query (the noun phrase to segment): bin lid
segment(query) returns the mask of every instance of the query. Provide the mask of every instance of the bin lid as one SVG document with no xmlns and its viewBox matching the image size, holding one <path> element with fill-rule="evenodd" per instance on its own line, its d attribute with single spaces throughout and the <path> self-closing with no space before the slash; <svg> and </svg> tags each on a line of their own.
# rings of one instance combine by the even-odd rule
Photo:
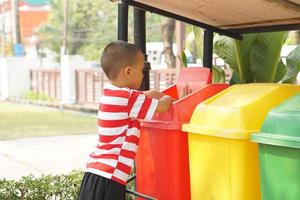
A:
<svg viewBox="0 0 300 200">
<path fill-rule="evenodd" d="M 180 70 L 178 77 L 177 84 L 177 93 L 180 94 L 181 94 L 182 90 L 183 89 L 185 85 L 187 85 L 193 90 L 191 91 L 195 91 L 211 82 L 212 76 L 209 68 L 201 67 L 187 67 L 189 68 L 184 68 Z"/>
<path fill-rule="evenodd" d="M 300 92 L 300 86 L 287 84 L 253 83 L 255 84 L 241 84 L 230 87 L 198 105 L 193 113 L 189 124 L 183 124 L 183 131 L 193 133 L 221 137 L 236 139 L 249 139 L 251 134 L 259 131 L 264 119 L 268 112 L 270 110 L 291 96 Z"/>
<path fill-rule="evenodd" d="M 289 147 L 300 148 L 300 94 L 297 94 L 275 108 L 269 113 L 264 121 L 260 134 L 256 134 L 251 137 L 252 141 L 268 144 Z"/>
<path fill-rule="evenodd" d="M 190 121 L 191 116 L 196 106 L 200 103 L 211 97 L 229 86 L 228 84 L 210 84 L 203 87 L 181 99 L 174 102 L 173 103 L 168 112 L 162 113 L 156 113 L 152 120 L 147 120 L 142 121 L 141 126 L 146 127 L 162 129 L 171 130 L 181 130 L 181 125 Z"/>
</svg>

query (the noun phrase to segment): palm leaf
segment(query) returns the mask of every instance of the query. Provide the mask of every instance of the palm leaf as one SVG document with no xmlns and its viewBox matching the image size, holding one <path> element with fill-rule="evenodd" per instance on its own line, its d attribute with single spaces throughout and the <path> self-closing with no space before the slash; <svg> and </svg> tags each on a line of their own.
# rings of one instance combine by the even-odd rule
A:
<svg viewBox="0 0 300 200">
<path fill-rule="evenodd" d="M 238 40 L 235 40 L 236 48 L 237 59 L 238 61 L 237 66 L 238 70 L 237 71 L 239 75 L 240 82 L 242 83 L 246 83 L 253 82 L 253 74 L 250 67 L 250 56 L 251 48 L 253 45 L 258 36 L 258 34 L 248 34 L 243 36 L 243 40 L 242 41 Z"/>
<path fill-rule="evenodd" d="M 177 55 L 178 59 L 181 61 L 182 66 L 187 67 L 187 59 L 186 55 L 184 51 L 182 51 L 181 56 Z"/>
<path fill-rule="evenodd" d="M 223 36 L 219 37 L 215 40 L 215 51 L 218 56 L 224 59 L 226 63 L 230 66 L 233 71 L 231 83 L 238 83 L 261 82 L 277 82 L 283 79 L 283 78 L 287 73 L 287 67 L 282 63 L 280 59 L 280 55 L 281 49 L 285 41 L 287 36 L 287 32 L 279 32 L 275 33 L 270 33 L 250 34 L 244 35 L 242 41 L 234 40 Z M 297 52 L 290 58 L 290 62 L 295 62 L 299 59 L 296 58 Z M 291 75 L 295 75 L 295 70 L 289 69 L 288 79 Z"/>
<path fill-rule="evenodd" d="M 199 28 L 195 26 L 193 26 L 192 29 L 194 34 L 195 42 L 197 53 L 197 58 L 198 58 L 202 59 L 203 57 L 203 33 L 202 29 Z"/>
<path fill-rule="evenodd" d="M 279 82 L 284 82 L 282 81 L 283 75 L 284 77 L 286 73 L 287 75 L 287 68 L 285 64 L 284 64 L 282 60 L 280 60 L 277 67 L 277 72 L 275 76 L 274 82 L 276 83 Z M 285 81 L 287 81 L 286 79 Z"/>
<path fill-rule="evenodd" d="M 255 34 L 250 37 L 244 37 L 243 41 L 236 41 L 230 38 L 223 36 L 217 36 L 215 40 L 215 46 L 214 44 L 215 53 L 220 57 L 230 66 L 234 73 L 233 79 L 234 77 L 235 81 L 233 82 L 242 83 L 251 82 L 252 80 L 252 74 L 250 70 L 249 69 L 249 56 L 250 48 L 255 38 Z"/>
<path fill-rule="evenodd" d="M 282 66 L 278 64 L 280 60 L 280 55 L 282 47 L 285 41 L 287 36 L 287 32 L 276 32 L 272 33 L 264 33 L 258 34 L 258 36 L 253 44 L 251 48 L 250 57 L 250 67 L 254 77 L 255 77 L 254 82 L 270 82 L 268 83 L 276 82 L 280 76 L 283 78 L 285 74 L 281 68 Z"/>
<path fill-rule="evenodd" d="M 299 45 L 288 55 L 286 59 L 287 67 L 287 72 L 285 76 L 282 80 L 281 82 L 286 83 L 294 83 L 296 80 L 298 74 L 300 70 L 300 45 Z"/>
<path fill-rule="evenodd" d="M 225 83 L 225 71 L 219 67 L 217 66 L 213 66 L 212 69 L 212 82 L 215 83 Z"/>
</svg>

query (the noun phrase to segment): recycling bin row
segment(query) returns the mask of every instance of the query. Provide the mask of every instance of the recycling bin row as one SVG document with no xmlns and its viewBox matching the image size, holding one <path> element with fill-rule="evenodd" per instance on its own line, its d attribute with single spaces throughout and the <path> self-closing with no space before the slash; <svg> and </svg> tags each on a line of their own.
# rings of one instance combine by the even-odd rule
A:
<svg viewBox="0 0 300 200">
<path fill-rule="evenodd" d="M 141 121 L 141 132 L 139 149 L 136 158 L 137 190 L 159 200 L 208 200 L 212 199 L 219 200 L 229 200 L 284 199 L 289 200 L 300 199 L 300 177 L 299 173 L 300 167 L 300 86 L 285 84 L 245 84 L 230 86 L 223 84 L 211 84 L 211 74 L 204 68 L 196 68 L 192 77 L 190 71 L 180 72 L 178 82 L 163 92 L 178 100 L 173 103 L 169 112 L 162 114 L 156 114 L 152 121 Z M 193 93 L 180 99 L 180 93 L 185 84 L 193 85 Z"/>
</svg>

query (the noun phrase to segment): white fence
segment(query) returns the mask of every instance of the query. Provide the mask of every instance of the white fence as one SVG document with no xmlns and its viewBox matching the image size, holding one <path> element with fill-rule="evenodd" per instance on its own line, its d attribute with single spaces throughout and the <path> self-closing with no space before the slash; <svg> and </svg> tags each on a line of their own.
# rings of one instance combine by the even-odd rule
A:
<svg viewBox="0 0 300 200">
<path fill-rule="evenodd" d="M 102 92 L 102 87 L 97 87 L 103 85 L 105 81 L 107 81 L 102 71 L 98 68 L 87 67 L 88 63 L 84 60 L 82 56 L 75 55 L 73 56 L 65 56 L 61 59 L 60 68 L 55 67 L 51 68 L 40 67 L 40 60 L 36 59 L 20 58 L 4 58 L 0 60 L 0 97 L 2 101 L 11 98 L 18 99 L 25 93 L 31 90 L 35 92 L 42 93 L 54 98 L 59 99 L 62 104 L 83 103 L 97 103 Z M 164 70 L 152 70 L 150 73 L 150 85 L 151 89 L 162 90 L 176 82 L 176 69 L 166 69 Z"/>
<path fill-rule="evenodd" d="M 4 58 L 0 59 L 0 99 L 5 100 L 9 98 L 19 98 L 26 92 L 30 90 L 45 93 L 48 91 L 48 95 L 61 100 L 61 103 L 83 103 L 87 102 L 94 103 L 99 99 L 99 87 L 97 86 L 98 82 L 101 84 L 105 81 L 103 76 L 95 76 L 95 70 L 98 71 L 98 68 L 86 68 L 87 63 L 86 63 L 82 56 L 64 56 L 61 61 L 60 68 L 47 69 L 38 67 L 40 64 L 40 60 L 36 59 L 20 58 Z M 150 85 L 152 89 L 161 90 L 176 82 L 176 72 L 169 69 L 170 70 L 152 70 L 150 74 Z M 297 84 L 300 84 L 300 73 L 297 80 Z M 54 80 L 51 79 L 55 73 Z M 102 77 L 103 80 L 97 80 Z M 92 73 L 92 77 L 88 75 Z M 87 78 L 91 78 L 92 82 Z"/>
</svg>

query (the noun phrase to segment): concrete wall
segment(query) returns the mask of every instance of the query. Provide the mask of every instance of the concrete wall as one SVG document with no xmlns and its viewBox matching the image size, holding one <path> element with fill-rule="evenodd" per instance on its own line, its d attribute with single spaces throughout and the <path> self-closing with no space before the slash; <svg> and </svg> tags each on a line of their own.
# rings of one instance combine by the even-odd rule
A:
<svg viewBox="0 0 300 200">
<path fill-rule="evenodd" d="M 18 98 L 24 94 L 26 92 L 30 90 L 30 68 L 35 68 L 38 64 L 38 60 L 36 59 L 20 58 L 2 58 L 0 61 L 0 89 L 1 99 L 4 100 L 8 98 Z"/>
<path fill-rule="evenodd" d="M 61 103 L 64 104 L 75 103 L 76 99 L 76 89 L 75 70 L 78 69 L 84 69 L 85 67 L 85 61 L 83 57 L 79 55 L 66 55 L 61 57 L 61 76 L 62 94 Z"/>
</svg>

